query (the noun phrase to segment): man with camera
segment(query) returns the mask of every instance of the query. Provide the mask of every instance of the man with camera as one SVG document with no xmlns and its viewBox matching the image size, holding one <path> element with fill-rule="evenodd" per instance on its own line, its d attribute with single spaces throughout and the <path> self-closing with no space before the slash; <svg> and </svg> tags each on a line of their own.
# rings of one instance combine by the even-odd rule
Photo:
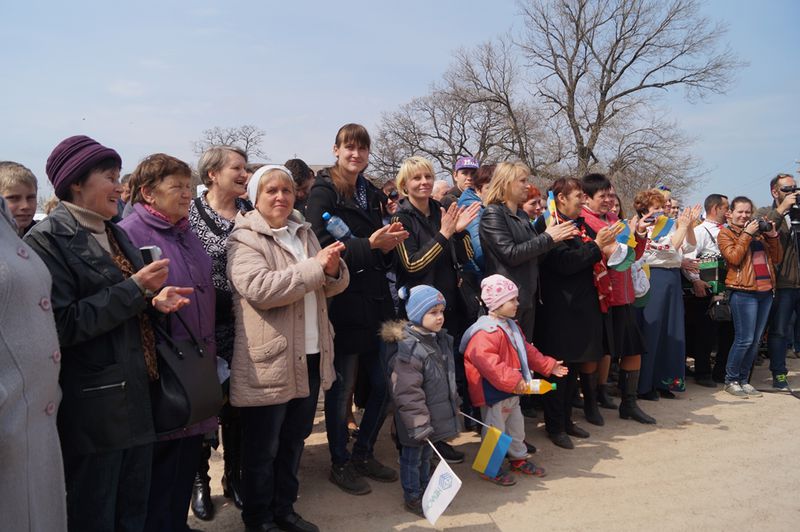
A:
<svg viewBox="0 0 800 532">
<path fill-rule="evenodd" d="M 724 382 L 725 368 L 728 353 L 733 340 L 733 328 L 731 322 L 715 322 L 707 315 L 713 296 L 719 294 L 724 287 L 724 272 L 720 268 L 716 268 L 716 275 L 704 275 L 710 282 L 701 278 L 700 270 L 683 268 L 683 274 L 692 284 L 692 291 L 684 296 L 687 353 L 693 356 L 695 361 L 694 377 L 696 384 L 712 388 L 716 387 L 715 382 Z M 717 237 L 726 220 L 729 208 L 728 198 L 720 194 L 711 194 L 704 200 L 705 220 L 694 228 L 695 237 L 697 244 L 696 249 L 684 257 L 698 266 L 698 261 L 713 261 L 716 265 L 721 262 Z M 716 342 L 717 348 L 717 355 L 712 377 L 711 354 Z"/>
<path fill-rule="evenodd" d="M 775 225 L 779 232 L 780 240 L 784 250 L 783 258 L 777 268 L 776 291 L 768 339 L 768 350 L 770 361 L 770 370 L 773 376 L 773 388 L 780 390 L 788 390 L 786 356 L 788 344 L 793 335 L 791 328 L 792 315 L 796 312 L 800 317 L 800 259 L 798 255 L 798 238 L 800 238 L 800 193 L 793 177 L 788 174 L 779 174 L 771 180 L 770 186 L 774 207 L 767 216 Z"/>
</svg>

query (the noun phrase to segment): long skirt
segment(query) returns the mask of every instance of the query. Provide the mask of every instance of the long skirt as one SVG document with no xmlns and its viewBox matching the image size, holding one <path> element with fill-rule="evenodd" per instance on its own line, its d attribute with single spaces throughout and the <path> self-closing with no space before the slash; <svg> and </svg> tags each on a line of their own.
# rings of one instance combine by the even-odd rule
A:
<svg viewBox="0 0 800 532">
<path fill-rule="evenodd" d="M 645 340 L 646 352 L 643 353 L 638 390 L 639 393 L 646 393 L 656 389 L 678 391 L 685 391 L 685 342 L 684 311 L 680 268 L 655 268 L 651 267 L 650 288 L 650 297 L 643 311 L 642 330 Z"/>
</svg>

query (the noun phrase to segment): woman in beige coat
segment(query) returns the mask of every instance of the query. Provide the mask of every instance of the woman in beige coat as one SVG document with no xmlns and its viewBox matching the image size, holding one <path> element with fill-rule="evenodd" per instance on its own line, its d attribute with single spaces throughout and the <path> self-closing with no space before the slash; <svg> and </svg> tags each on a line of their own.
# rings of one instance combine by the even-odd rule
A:
<svg viewBox="0 0 800 532">
<path fill-rule="evenodd" d="M 305 439 L 311 432 L 320 386 L 327 391 L 335 379 L 332 329 L 328 317 L 326 299 L 344 291 L 349 281 L 348 271 L 340 255 L 345 245 L 337 242 L 322 249 L 308 223 L 302 222 L 292 209 L 295 199 L 294 182 L 287 168 L 270 165 L 261 168 L 252 177 L 247 190 L 257 209 L 237 216 L 235 229 L 228 241 L 228 275 L 234 290 L 236 329 L 231 375 L 230 398 L 232 406 L 241 407 L 243 435 L 243 519 L 247 530 L 267 531 L 277 526 L 285 530 L 318 530 L 316 526 L 302 519 L 292 508 L 299 491 L 297 473 Z"/>
</svg>

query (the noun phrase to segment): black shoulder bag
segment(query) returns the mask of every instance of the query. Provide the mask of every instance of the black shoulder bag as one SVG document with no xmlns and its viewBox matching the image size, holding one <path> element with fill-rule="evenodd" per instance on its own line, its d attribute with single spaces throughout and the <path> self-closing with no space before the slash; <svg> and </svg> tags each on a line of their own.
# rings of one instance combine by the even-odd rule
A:
<svg viewBox="0 0 800 532">
<path fill-rule="evenodd" d="M 222 389 L 217 376 L 215 357 L 206 352 L 202 345 L 183 319 L 177 312 L 167 316 L 166 327 L 154 322 L 154 329 L 158 333 L 157 344 L 159 378 L 151 387 L 151 399 L 155 430 L 158 435 L 172 432 L 217 415 L 223 403 Z M 190 336 L 191 340 L 174 340 L 171 335 L 170 320 L 172 315 L 176 316 Z"/>
<path fill-rule="evenodd" d="M 481 311 L 480 288 L 480 281 L 476 272 L 465 270 L 463 265 L 458 260 L 453 240 L 451 238 L 449 247 L 455 272 L 457 277 L 457 288 L 461 303 L 464 310 L 467 323 L 474 323 L 477 319 Z"/>
</svg>

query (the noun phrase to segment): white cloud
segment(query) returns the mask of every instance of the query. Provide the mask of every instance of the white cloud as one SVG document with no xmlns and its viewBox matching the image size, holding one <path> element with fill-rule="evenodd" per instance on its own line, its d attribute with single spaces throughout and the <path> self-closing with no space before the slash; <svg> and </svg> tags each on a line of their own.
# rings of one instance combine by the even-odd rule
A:
<svg viewBox="0 0 800 532">
<path fill-rule="evenodd" d="M 132 80 L 114 80 L 107 88 L 109 92 L 113 95 L 125 98 L 136 98 L 144 96 L 147 92 L 145 86 L 140 82 Z"/>
</svg>

